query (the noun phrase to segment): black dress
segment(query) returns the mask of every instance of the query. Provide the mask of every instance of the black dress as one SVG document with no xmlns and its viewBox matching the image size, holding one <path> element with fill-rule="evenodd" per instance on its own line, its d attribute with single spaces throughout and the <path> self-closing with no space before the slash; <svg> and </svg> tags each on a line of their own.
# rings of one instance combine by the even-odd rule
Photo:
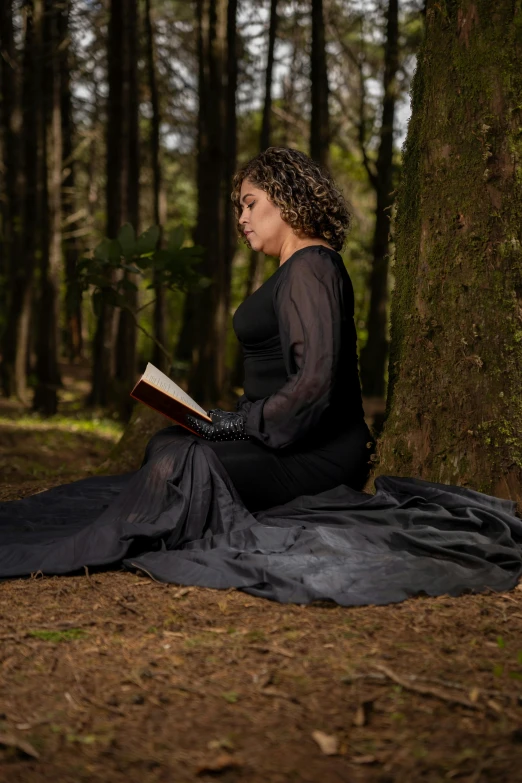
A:
<svg viewBox="0 0 522 783">
<path fill-rule="evenodd" d="M 352 287 L 339 255 L 319 246 L 298 251 L 236 312 L 234 324 L 245 354 L 245 394 L 237 406 L 245 417 L 249 441 L 208 443 L 176 427 L 167 427 L 150 439 L 141 470 L 125 476 L 89 478 L 17 501 L 0 504 L 0 577 L 71 573 L 87 567 L 124 567 L 138 569 L 162 581 L 218 588 L 236 587 L 260 596 L 284 602 L 306 603 L 320 598 L 347 605 L 392 603 L 420 593 L 434 595 L 513 588 L 522 573 L 522 522 L 515 514 L 515 504 L 467 489 L 409 478 L 379 476 L 374 496 L 360 491 L 367 474 L 371 441 L 363 418 L 357 371 Z"/>
<path fill-rule="evenodd" d="M 316 494 L 343 484 L 361 490 L 368 476 L 373 440 L 364 419 L 358 373 L 353 288 L 341 256 L 335 251 L 322 246 L 310 246 L 297 251 L 252 295 L 240 305 L 234 316 L 233 325 L 244 355 L 244 394 L 236 407 L 246 418 L 246 431 L 251 441 L 218 442 L 210 445 L 226 469 L 247 508 L 252 512 L 285 503 L 303 494 Z"/>
</svg>

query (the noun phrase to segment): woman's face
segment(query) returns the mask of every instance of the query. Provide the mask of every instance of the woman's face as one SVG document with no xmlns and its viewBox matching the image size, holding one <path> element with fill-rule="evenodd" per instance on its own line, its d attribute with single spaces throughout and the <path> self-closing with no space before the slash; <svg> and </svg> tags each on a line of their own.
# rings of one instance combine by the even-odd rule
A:
<svg viewBox="0 0 522 783">
<path fill-rule="evenodd" d="M 241 188 L 240 202 L 242 209 L 239 220 L 240 225 L 251 248 L 257 251 L 261 251 L 266 254 L 278 257 L 283 243 L 293 231 L 291 227 L 281 218 L 280 209 L 270 201 L 266 192 L 253 185 L 249 180 L 244 179 Z"/>
</svg>

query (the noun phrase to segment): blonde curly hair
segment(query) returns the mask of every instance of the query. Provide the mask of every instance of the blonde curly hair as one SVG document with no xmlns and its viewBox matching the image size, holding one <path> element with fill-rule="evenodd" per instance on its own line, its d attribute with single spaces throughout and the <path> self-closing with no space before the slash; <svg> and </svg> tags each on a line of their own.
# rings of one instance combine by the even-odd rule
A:
<svg viewBox="0 0 522 783">
<path fill-rule="evenodd" d="M 232 192 L 231 196 L 238 221 L 241 214 L 240 194 L 242 183 L 246 179 L 256 187 L 266 192 L 271 202 L 279 207 L 282 219 L 294 229 L 306 236 L 323 239 L 337 251 L 341 250 L 351 223 L 351 214 L 347 203 L 328 172 L 305 154 L 295 149 L 279 147 L 269 147 L 251 160 L 234 175 Z M 238 231 L 243 240 L 247 242 L 238 222 Z"/>
</svg>

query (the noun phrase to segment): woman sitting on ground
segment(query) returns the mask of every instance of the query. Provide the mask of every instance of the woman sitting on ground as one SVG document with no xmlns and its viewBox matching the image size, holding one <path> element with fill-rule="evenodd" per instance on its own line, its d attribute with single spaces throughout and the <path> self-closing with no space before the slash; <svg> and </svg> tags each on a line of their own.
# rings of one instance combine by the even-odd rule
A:
<svg viewBox="0 0 522 783">
<path fill-rule="evenodd" d="M 364 418 L 358 372 L 353 288 L 340 253 L 351 218 L 347 206 L 328 173 L 300 151 L 271 147 L 254 158 L 235 175 L 232 196 L 240 232 L 249 247 L 279 259 L 279 268 L 263 285 L 239 306 L 232 321 L 244 354 L 244 393 L 234 413 L 212 410 L 213 425 L 192 420 L 193 427 L 209 443 L 226 470 L 248 510 L 253 511 L 279 505 L 304 494 L 315 494 L 343 484 L 361 490 L 368 476 L 372 439 Z"/>
<path fill-rule="evenodd" d="M 522 523 L 515 515 L 515 503 L 487 496 L 467 488 L 427 482 L 417 478 L 376 476 L 374 494 L 363 493 L 373 444 L 363 416 L 358 375 L 352 287 L 340 254 L 349 221 L 347 206 L 328 175 L 301 152 L 271 147 L 249 163 L 235 176 L 233 198 L 241 231 L 250 247 L 279 258 L 279 268 L 235 313 L 233 324 L 244 351 L 244 392 L 235 412 L 212 410 L 212 423 L 191 422 L 201 438 L 176 425 L 161 430 L 149 442 L 141 469 L 127 476 L 95 476 L 10 503 L 0 503 L 0 578 L 36 574 L 65 574 L 93 567 L 124 567 L 138 569 L 160 581 L 217 588 L 237 588 L 281 602 L 309 603 L 315 600 L 333 600 L 342 605 L 385 604 L 417 595 L 458 595 L 465 591 L 512 589 L 522 573 Z"/>
</svg>

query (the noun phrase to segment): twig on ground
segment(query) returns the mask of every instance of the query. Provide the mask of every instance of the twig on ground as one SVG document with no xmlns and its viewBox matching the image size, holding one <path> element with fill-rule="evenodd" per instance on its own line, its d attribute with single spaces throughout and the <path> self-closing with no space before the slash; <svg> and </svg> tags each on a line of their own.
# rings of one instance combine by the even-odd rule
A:
<svg viewBox="0 0 522 783">
<path fill-rule="evenodd" d="M 295 658 L 295 654 L 285 649 L 274 646 L 267 646 L 255 644 L 249 644 L 249 649 L 256 650 L 263 653 L 268 653 L 272 652 L 288 658 Z"/>
<path fill-rule="evenodd" d="M 445 688 L 450 688 L 468 693 L 473 689 L 473 686 L 467 686 L 453 681 L 436 678 L 430 678 L 417 675 L 406 674 L 400 676 L 406 681 L 413 683 L 426 683 L 432 685 L 439 685 Z M 342 682 L 349 683 L 365 679 L 383 681 L 388 679 L 387 675 L 375 672 L 368 672 L 347 676 L 342 678 Z M 501 691 L 481 688 L 477 688 L 479 694 L 485 696 L 503 699 L 512 702 L 513 695 Z"/>
<path fill-rule="evenodd" d="M 98 586 L 91 578 L 86 567 L 85 566 L 86 575 L 88 579 L 90 586 L 95 590 L 105 597 L 112 601 L 118 605 L 126 611 L 128 611 L 144 620 L 148 619 L 145 614 L 131 607 L 126 603 L 122 601 L 118 598 L 113 596 L 109 593 L 102 591 Z"/>
<path fill-rule="evenodd" d="M 454 694 L 441 690 L 440 688 L 428 685 L 417 684 L 406 678 L 397 674 L 383 664 L 376 664 L 375 668 L 391 680 L 407 690 L 411 690 L 420 694 L 432 696 L 446 702 L 461 705 L 473 710 L 481 709 L 479 705 L 464 697 L 458 694 Z"/>
</svg>

